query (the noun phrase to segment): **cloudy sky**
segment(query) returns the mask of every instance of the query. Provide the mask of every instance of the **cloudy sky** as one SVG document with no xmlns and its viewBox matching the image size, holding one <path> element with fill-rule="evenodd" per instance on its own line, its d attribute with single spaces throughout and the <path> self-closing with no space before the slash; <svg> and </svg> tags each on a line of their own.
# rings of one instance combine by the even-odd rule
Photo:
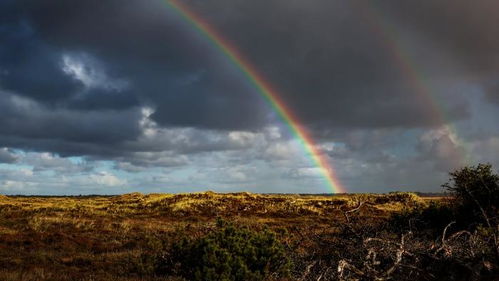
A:
<svg viewBox="0 0 499 281">
<path fill-rule="evenodd" d="M 270 192 L 330 192 L 319 172 L 301 146 L 247 78 L 215 45 L 183 18 L 164 0 L 95 0 L 77 1 L 55 0 L 2 0 L 0 4 L 0 194 L 112 194 L 130 192 L 188 192 L 200 190 Z M 326 0 L 178 0 L 206 21 L 251 62 L 261 75 L 277 89 L 281 98 L 309 131 L 348 192 L 440 191 L 449 171 L 462 165 L 488 162 L 499 167 L 499 2 L 495 0 L 422 0 L 418 1 Z"/>
</svg>

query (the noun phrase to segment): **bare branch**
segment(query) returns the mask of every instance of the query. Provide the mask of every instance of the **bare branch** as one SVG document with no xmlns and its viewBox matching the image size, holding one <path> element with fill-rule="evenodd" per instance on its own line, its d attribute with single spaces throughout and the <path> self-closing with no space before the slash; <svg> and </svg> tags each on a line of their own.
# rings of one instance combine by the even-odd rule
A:
<svg viewBox="0 0 499 281">
<path fill-rule="evenodd" d="M 362 276 L 366 276 L 366 274 L 362 271 L 353 265 L 352 265 L 345 260 L 340 260 L 338 264 L 338 271 L 340 279 L 342 279 L 345 269 L 349 270 L 349 271 L 353 272 L 358 275 Z"/>
<path fill-rule="evenodd" d="M 313 262 L 307 266 L 304 273 L 300 279 L 301 281 L 306 280 L 306 278 L 310 273 L 311 269 L 317 262 L 317 260 Z"/>
</svg>

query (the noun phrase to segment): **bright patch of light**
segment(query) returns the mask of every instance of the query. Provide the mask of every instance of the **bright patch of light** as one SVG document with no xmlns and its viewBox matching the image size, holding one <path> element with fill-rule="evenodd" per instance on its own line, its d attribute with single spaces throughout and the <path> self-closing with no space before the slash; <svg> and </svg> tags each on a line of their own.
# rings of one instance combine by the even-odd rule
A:
<svg viewBox="0 0 499 281">
<path fill-rule="evenodd" d="M 108 76 L 105 71 L 103 66 L 98 61 L 87 55 L 81 55 L 83 54 L 76 55 L 64 54 L 62 57 L 62 69 L 66 74 L 83 83 L 88 88 L 99 88 L 114 91 L 122 91 L 128 86 L 128 82 L 122 79 L 115 79 Z"/>
</svg>

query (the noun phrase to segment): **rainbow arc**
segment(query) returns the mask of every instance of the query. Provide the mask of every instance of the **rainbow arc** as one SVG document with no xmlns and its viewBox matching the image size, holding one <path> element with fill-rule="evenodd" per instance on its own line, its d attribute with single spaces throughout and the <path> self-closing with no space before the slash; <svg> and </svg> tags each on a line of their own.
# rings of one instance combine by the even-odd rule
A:
<svg viewBox="0 0 499 281">
<path fill-rule="evenodd" d="M 400 34 L 396 26 L 387 20 L 388 18 L 379 7 L 376 7 L 375 1 L 360 1 L 361 3 L 354 1 L 351 2 L 368 20 L 369 27 L 381 40 L 384 44 L 384 48 L 391 54 L 393 61 L 404 76 L 406 81 L 417 95 L 421 98 L 431 111 L 432 117 L 435 123 L 440 126 L 441 130 L 444 131 L 455 144 L 460 146 L 460 150 L 459 157 L 454 164 L 458 167 L 471 162 L 471 156 L 468 152 L 463 142 L 459 139 L 456 128 L 451 123 L 445 115 L 445 109 L 442 103 L 438 99 L 435 92 L 429 87 L 425 81 L 423 72 L 419 68 L 419 63 L 413 57 L 409 51 L 409 48 L 403 44 L 403 40 L 399 40 Z"/>
<path fill-rule="evenodd" d="M 213 46 L 226 56 L 242 73 L 247 78 L 268 104 L 278 115 L 286 125 L 297 140 L 299 140 L 305 151 L 320 170 L 331 192 L 336 193 L 344 193 L 345 191 L 328 159 L 326 154 L 321 151 L 312 137 L 310 133 L 301 123 L 298 117 L 292 113 L 276 90 L 270 84 L 257 70 L 239 51 L 236 47 L 232 45 L 215 29 L 202 18 L 197 15 L 184 4 L 177 0 L 166 0 L 166 3 L 170 5 L 181 17 L 207 39 L 211 42 Z"/>
</svg>

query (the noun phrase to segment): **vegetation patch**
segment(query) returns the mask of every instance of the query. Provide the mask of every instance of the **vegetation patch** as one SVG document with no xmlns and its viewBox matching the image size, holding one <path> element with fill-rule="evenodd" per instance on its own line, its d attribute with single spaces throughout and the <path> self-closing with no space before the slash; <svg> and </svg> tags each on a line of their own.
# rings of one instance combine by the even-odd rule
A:
<svg viewBox="0 0 499 281">
<path fill-rule="evenodd" d="M 448 194 L 442 197 L 422 198 L 413 193 L 317 195 L 301 195 L 236 193 L 222 194 L 211 192 L 188 194 L 146 194 L 135 193 L 116 196 L 37 197 L 17 196 L 0 196 L 0 280 L 11 281 L 32 280 L 49 281 L 109 281 L 262 280 L 272 281 L 309 280 L 499 280 L 499 199 L 498 176 L 490 165 L 482 164 L 460 169 L 450 173 L 450 180 L 443 185 Z"/>
<path fill-rule="evenodd" d="M 255 231 L 245 227 L 239 227 L 219 219 L 215 228 L 207 235 L 198 239 L 191 239 L 185 238 L 173 244 L 169 254 L 160 265 L 160 272 L 164 273 L 176 271 L 182 276 L 189 280 L 219 280 L 228 281 L 263 280 L 271 276 L 282 278 L 290 276 L 291 262 L 286 255 L 284 247 L 278 240 L 275 233 L 267 229 L 260 231 Z"/>
</svg>

